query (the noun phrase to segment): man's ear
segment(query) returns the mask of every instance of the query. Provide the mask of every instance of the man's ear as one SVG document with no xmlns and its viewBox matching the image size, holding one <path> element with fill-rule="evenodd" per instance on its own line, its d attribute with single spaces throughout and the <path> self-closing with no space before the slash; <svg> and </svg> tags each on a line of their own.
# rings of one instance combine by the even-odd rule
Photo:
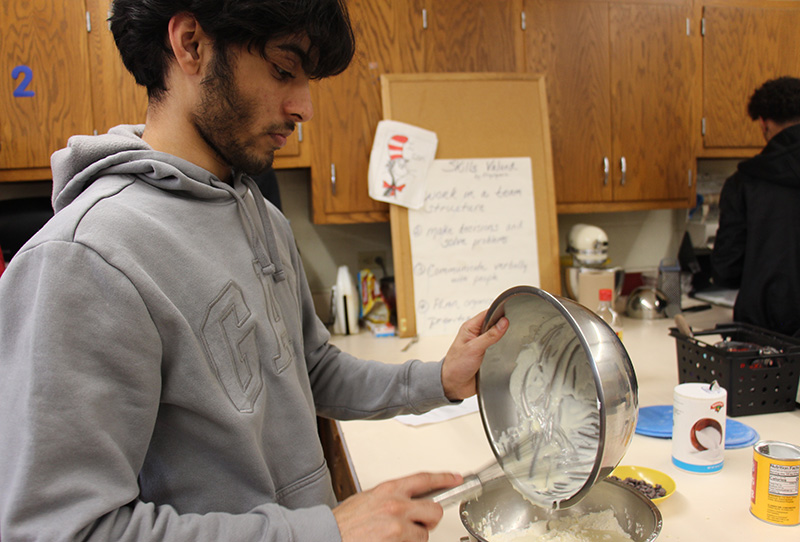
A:
<svg viewBox="0 0 800 542">
<path fill-rule="evenodd" d="M 181 70 L 188 75 L 195 75 L 199 73 L 204 62 L 204 57 L 211 49 L 211 42 L 193 15 L 182 11 L 171 18 L 168 25 L 168 36 L 171 48 Z"/>
<path fill-rule="evenodd" d="M 766 142 L 768 142 L 771 136 L 770 133 L 770 127 L 767 120 L 762 117 L 759 117 L 758 120 L 759 127 Z"/>
</svg>

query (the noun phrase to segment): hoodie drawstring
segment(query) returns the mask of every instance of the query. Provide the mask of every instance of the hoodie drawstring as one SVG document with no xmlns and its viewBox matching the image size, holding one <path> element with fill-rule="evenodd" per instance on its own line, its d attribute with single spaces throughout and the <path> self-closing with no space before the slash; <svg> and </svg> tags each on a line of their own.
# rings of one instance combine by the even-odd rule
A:
<svg viewBox="0 0 800 542">
<path fill-rule="evenodd" d="M 248 187 L 252 194 L 262 223 L 270 259 L 274 268 L 273 278 L 276 283 L 285 280 L 285 274 L 283 268 L 282 262 L 279 255 L 278 248 L 273 229 L 266 204 L 261 192 L 253 179 L 247 175 L 242 175 L 242 182 Z"/>
<path fill-rule="evenodd" d="M 235 199 L 243 219 L 249 228 L 249 236 L 252 249 L 259 263 L 262 274 L 271 275 L 275 282 L 280 282 L 286 279 L 285 274 L 275 238 L 268 210 L 260 191 L 254 181 L 248 175 L 241 175 L 242 182 L 252 193 L 262 226 L 262 230 L 267 244 L 266 251 L 259 239 L 254 221 L 247 210 L 245 202 L 232 186 L 222 182 L 212 182 L 213 185 L 227 190 Z"/>
</svg>

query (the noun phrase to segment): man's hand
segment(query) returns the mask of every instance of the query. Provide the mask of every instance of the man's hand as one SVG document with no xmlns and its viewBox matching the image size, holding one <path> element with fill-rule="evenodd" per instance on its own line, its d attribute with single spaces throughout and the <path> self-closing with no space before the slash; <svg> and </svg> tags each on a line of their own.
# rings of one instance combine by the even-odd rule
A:
<svg viewBox="0 0 800 542">
<path fill-rule="evenodd" d="M 414 496 L 421 495 L 437 489 L 453 487 L 461 483 L 463 479 L 459 474 L 437 473 L 421 473 L 382 483 L 374 488 L 352 496 L 332 510 L 338 525 L 343 542 L 423 542 L 428 540 L 428 531 L 432 530 L 441 520 L 443 513 L 441 505 L 425 499 L 413 499 Z"/>
<path fill-rule="evenodd" d="M 484 311 L 463 324 L 459 330 L 455 339 L 445 357 L 442 368 L 442 382 L 446 397 L 451 400 L 461 400 L 476 394 L 476 375 L 481 364 L 486 350 L 492 345 L 499 341 L 508 328 L 508 319 L 502 316 L 494 326 L 481 335 L 480 331 L 487 311 Z"/>
</svg>

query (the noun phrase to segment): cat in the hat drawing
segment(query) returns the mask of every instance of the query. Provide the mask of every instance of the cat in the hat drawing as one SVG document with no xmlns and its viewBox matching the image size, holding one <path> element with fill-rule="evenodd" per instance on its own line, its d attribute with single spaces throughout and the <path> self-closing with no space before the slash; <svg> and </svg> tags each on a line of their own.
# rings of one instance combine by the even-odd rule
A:
<svg viewBox="0 0 800 542">
<path fill-rule="evenodd" d="M 397 197 L 399 193 L 405 188 L 406 184 L 399 184 L 399 181 L 408 176 L 409 172 L 406 166 L 408 161 L 403 155 L 404 148 L 408 140 L 408 136 L 398 135 L 393 135 L 389 140 L 387 144 L 389 153 L 389 160 L 387 166 L 387 170 L 392 182 L 383 181 L 384 196 Z"/>
</svg>

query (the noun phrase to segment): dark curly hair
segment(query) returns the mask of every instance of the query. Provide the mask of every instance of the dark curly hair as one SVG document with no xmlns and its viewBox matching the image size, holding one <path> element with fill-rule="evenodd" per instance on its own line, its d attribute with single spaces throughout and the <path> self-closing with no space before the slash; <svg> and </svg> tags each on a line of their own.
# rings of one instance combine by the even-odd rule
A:
<svg viewBox="0 0 800 542">
<path fill-rule="evenodd" d="M 800 121 L 800 79 L 794 77 L 784 76 L 766 82 L 754 92 L 749 101 L 747 111 L 752 120 L 756 120 L 760 118 L 767 119 L 780 123 Z"/>
<path fill-rule="evenodd" d="M 346 69 L 354 54 L 355 42 L 352 28 L 344 0 L 114 0 L 110 19 L 110 27 L 125 66 L 133 75 L 137 83 L 147 88 L 148 96 L 153 100 L 159 100 L 167 90 L 165 80 L 169 60 L 173 55 L 167 39 L 168 22 L 176 13 L 185 12 L 193 14 L 202 28 L 214 41 L 214 49 L 224 56 L 228 45 L 246 46 L 248 50 L 262 52 L 271 40 L 297 35 L 307 35 L 311 43 L 307 64 L 302 67 L 311 78 L 318 79 L 338 74 Z"/>
</svg>

